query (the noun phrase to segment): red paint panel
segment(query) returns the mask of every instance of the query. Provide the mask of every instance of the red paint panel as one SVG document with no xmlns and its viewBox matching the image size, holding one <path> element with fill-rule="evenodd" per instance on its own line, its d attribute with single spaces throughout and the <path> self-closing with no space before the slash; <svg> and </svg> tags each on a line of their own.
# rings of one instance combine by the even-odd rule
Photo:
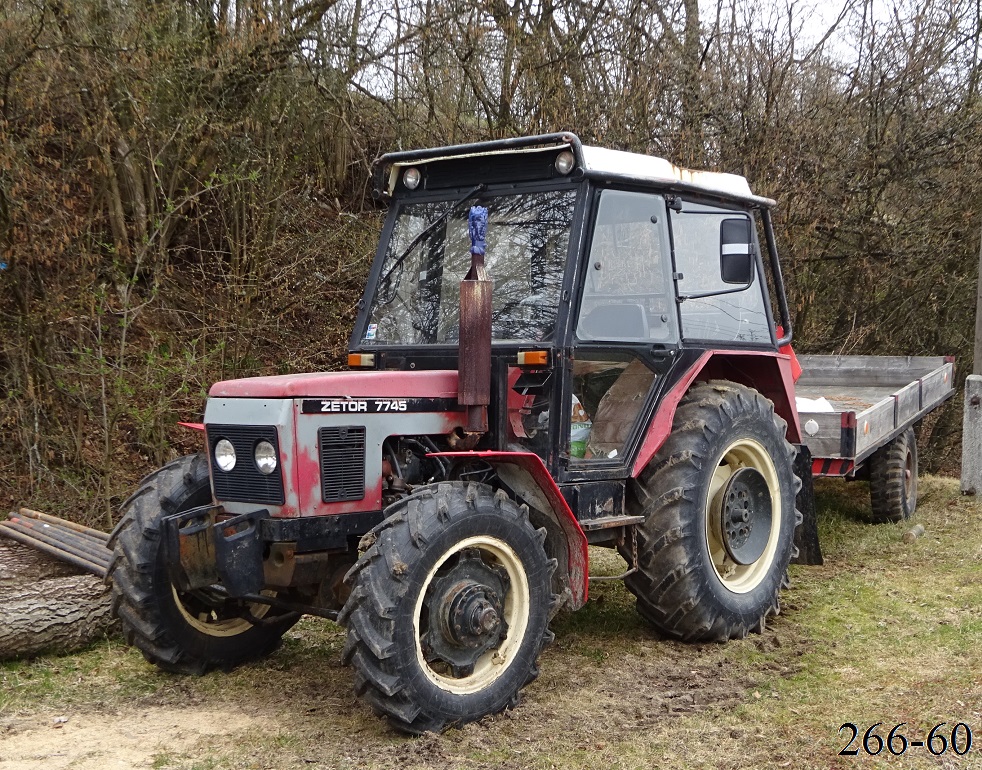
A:
<svg viewBox="0 0 982 770">
<path fill-rule="evenodd" d="M 711 351 L 705 351 L 679 382 L 662 398 L 642 444 L 638 457 L 632 470 L 632 477 L 636 478 L 641 473 L 663 444 L 671 432 L 675 412 L 682 398 L 691 386 L 712 355 Z"/>
<path fill-rule="evenodd" d="M 293 442 L 286 446 L 287 442 L 280 442 L 279 450 L 280 464 L 280 471 L 283 475 L 285 501 L 274 516 L 281 517 L 297 517 L 302 515 L 301 506 L 302 501 L 297 488 L 292 482 L 291 476 L 295 478 L 298 464 L 297 459 L 293 452 L 296 446 L 295 436 Z"/>
<path fill-rule="evenodd" d="M 317 444 L 303 445 L 297 437 L 297 415 L 299 411 L 295 404 L 294 411 L 294 445 L 296 449 L 296 456 L 294 465 L 295 487 L 301 506 L 306 502 L 308 511 L 313 507 L 322 505 L 321 496 L 321 487 L 318 448 Z M 303 514 L 299 509 L 294 515 L 298 516 Z"/>
<path fill-rule="evenodd" d="M 573 595 L 573 609 L 577 609 L 587 602 L 588 594 L 588 568 L 589 560 L 587 539 L 577 520 L 548 470 L 538 455 L 527 452 L 476 451 L 472 452 L 454 452 L 432 453 L 437 456 L 466 459 L 480 459 L 494 466 L 514 465 L 527 472 L 536 483 L 548 502 L 557 521 L 562 528 L 567 540 L 570 588 Z"/>
<path fill-rule="evenodd" d="M 317 445 L 303 446 L 299 440 L 295 438 L 297 449 L 295 472 L 298 492 L 302 509 L 288 515 L 297 516 L 320 516 L 361 512 L 381 509 L 382 491 L 382 480 L 379 476 L 373 484 L 366 486 L 365 495 L 362 499 L 328 503 L 323 502 L 322 495 L 319 449 Z M 299 404 L 295 410 L 299 416 Z"/>
<path fill-rule="evenodd" d="M 528 438 L 523 422 L 523 416 L 534 402 L 534 396 L 524 396 L 513 389 L 523 371 L 519 367 L 508 367 L 508 381 L 507 401 L 508 425 L 512 438 L 523 439 Z"/>
<path fill-rule="evenodd" d="M 319 448 L 316 441 L 303 442 L 297 433 L 304 421 L 320 421 L 320 414 L 302 414 L 300 401 L 294 401 L 293 440 L 298 452 L 293 467 L 293 474 L 299 505 L 296 510 L 284 508 L 278 516 L 322 516 L 378 510 L 382 508 L 383 480 L 381 471 L 372 472 L 373 458 L 366 457 L 366 465 L 370 478 L 363 498 L 358 500 L 326 503 L 322 500 Z M 379 443 L 366 447 L 366 451 L 378 452 L 375 458 L 381 467 L 381 442 L 384 438 L 422 433 L 428 435 L 446 435 L 463 425 L 465 412 L 410 414 L 393 413 L 385 418 L 391 430 L 383 436 L 377 438 Z M 383 415 L 372 415 L 373 419 Z"/>
<path fill-rule="evenodd" d="M 637 477 L 660 449 L 671 432 L 675 413 L 681 400 L 694 382 L 718 379 L 736 382 L 756 389 L 773 403 L 777 414 L 787 422 L 787 438 L 792 443 L 801 443 L 798 415 L 795 403 L 795 389 L 790 357 L 781 353 L 754 351 L 709 350 L 702 354 L 679 381 L 663 398 L 646 434 L 638 456 L 632 469 L 632 477 Z"/>
<path fill-rule="evenodd" d="M 790 361 L 792 380 L 796 383 L 802 374 L 802 368 L 792 347 L 791 342 L 779 347 L 779 352 L 788 356 Z M 775 330 L 777 338 L 784 338 L 785 331 L 782 325 L 778 324 Z"/>
<path fill-rule="evenodd" d="M 349 396 L 354 397 L 404 398 L 423 397 L 457 397 L 457 372 L 449 370 L 415 372 L 391 371 L 363 371 L 315 373 L 247 378 L 220 382 L 213 385 L 208 393 L 212 397 L 272 398 L 327 397 Z"/>
</svg>

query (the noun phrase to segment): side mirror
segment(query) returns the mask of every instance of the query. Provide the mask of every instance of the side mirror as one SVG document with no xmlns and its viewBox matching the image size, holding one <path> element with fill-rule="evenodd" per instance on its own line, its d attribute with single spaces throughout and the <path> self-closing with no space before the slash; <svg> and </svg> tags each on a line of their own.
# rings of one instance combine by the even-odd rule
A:
<svg viewBox="0 0 982 770">
<path fill-rule="evenodd" d="M 720 227 L 720 271 L 722 282 L 729 284 L 739 284 L 749 286 L 754 280 L 754 259 L 750 218 L 744 217 L 730 218 L 722 220 Z"/>
</svg>

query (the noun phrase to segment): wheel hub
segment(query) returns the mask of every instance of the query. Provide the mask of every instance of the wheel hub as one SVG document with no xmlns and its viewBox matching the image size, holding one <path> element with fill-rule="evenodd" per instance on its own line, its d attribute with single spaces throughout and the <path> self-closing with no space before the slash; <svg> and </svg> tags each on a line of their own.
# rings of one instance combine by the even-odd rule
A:
<svg viewBox="0 0 982 770">
<path fill-rule="evenodd" d="M 766 479 L 758 470 L 746 466 L 733 473 L 721 492 L 722 496 L 720 527 L 724 547 L 730 558 L 739 565 L 749 565 L 757 561 L 765 551 L 770 534 L 773 514 L 773 507 Z"/>
<path fill-rule="evenodd" d="M 485 637 L 494 633 L 499 628 L 501 611 L 500 600 L 495 591 L 480 583 L 472 581 L 462 581 L 451 588 L 444 600 L 447 612 L 441 613 L 445 627 L 445 635 L 461 646 L 471 648 L 479 646 Z"/>
<path fill-rule="evenodd" d="M 433 581 L 424 602 L 428 610 L 429 619 L 423 654 L 430 661 L 441 661 L 449 666 L 454 676 L 460 677 L 469 675 L 480 658 L 490 650 L 499 646 L 507 632 L 507 624 L 504 619 L 504 598 L 508 593 L 509 581 L 506 573 L 485 563 L 477 551 L 463 551 L 456 565 L 445 574 Z"/>
</svg>

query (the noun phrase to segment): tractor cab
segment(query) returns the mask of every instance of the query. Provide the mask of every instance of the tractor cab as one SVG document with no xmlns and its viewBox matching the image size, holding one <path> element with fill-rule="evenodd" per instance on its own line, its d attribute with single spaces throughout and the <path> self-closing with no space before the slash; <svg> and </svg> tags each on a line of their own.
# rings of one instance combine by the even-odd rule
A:
<svg viewBox="0 0 982 770">
<path fill-rule="evenodd" d="M 389 202 L 389 212 L 350 344 L 354 364 L 385 370 L 452 369 L 460 365 L 461 283 L 471 266 L 470 211 L 487 209 L 483 260 L 491 290 L 489 426 L 476 448 L 535 452 L 560 484 L 630 477 L 660 400 L 706 351 L 776 352 L 778 343 L 757 232 L 769 232 L 768 210 L 773 201 L 753 195 L 743 176 L 687 171 L 658 158 L 586 146 L 569 133 L 383 156 L 375 167 L 376 196 Z"/>
</svg>

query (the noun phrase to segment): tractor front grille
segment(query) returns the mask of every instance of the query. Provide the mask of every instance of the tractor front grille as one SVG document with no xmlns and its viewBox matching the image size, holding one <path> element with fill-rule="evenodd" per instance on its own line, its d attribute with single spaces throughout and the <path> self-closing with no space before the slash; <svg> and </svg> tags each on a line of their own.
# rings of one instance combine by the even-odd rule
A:
<svg viewBox="0 0 982 770">
<path fill-rule="evenodd" d="M 269 476 L 261 473 L 256 466 L 254 456 L 256 445 L 263 440 L 270 442 L 276 451 L 276 457 L 280 458 L 276 426 L 228 425 L 206 424 L 215 499 L 219 501 L 230 501 L 274 505 L 283 505 L 285 501 L 281 462 Z M 235 449 L 236 463 L 233 469 L 227 472 L 220 469 L 215 462 L 215 446 L 221 438 L 229 439 Z"/>
<path fill-rule="evenodd" d="M 322 489 L 322 501 L 327 503 L 365 499 L 365 458 L 366 428 L 362 426 L 333 426 L 320 428 L 318 432 Z"/>
</svg>

